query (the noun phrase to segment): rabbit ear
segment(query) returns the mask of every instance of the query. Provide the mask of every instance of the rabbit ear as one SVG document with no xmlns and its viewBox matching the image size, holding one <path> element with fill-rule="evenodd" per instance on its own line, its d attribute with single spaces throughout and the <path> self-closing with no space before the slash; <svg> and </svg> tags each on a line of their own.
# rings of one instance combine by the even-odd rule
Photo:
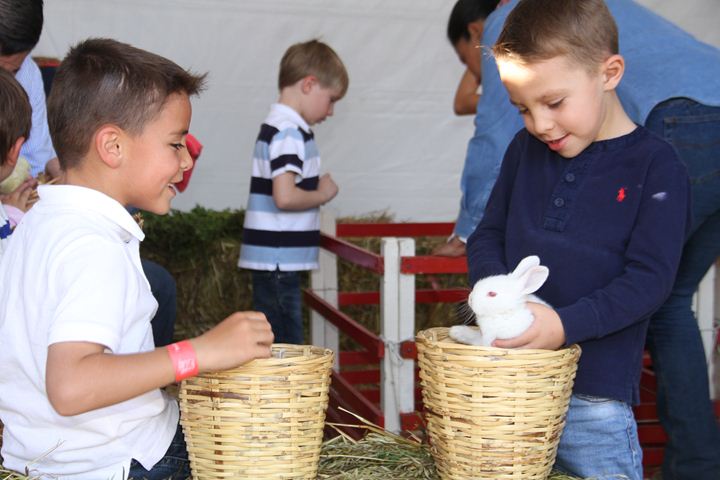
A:
<svg viewBox="0 0 720 480">
<path fill-rule="evenodd" d="M 535 292 L 542 286 L 549 276 L 549 269 L 545 266 L 538 265 L 532 267 L 517 278 L 521 282 L 522 288 L 522 294 L 526 295 Z"/>
<path fill-rule="evenodd" d="M 533 255 L 525 257 L 521 260 L 511 275 L 518 278 L 521 276 L 531 268 L 540 265 L 540 260 L 538 256 Z"/>
</svg>

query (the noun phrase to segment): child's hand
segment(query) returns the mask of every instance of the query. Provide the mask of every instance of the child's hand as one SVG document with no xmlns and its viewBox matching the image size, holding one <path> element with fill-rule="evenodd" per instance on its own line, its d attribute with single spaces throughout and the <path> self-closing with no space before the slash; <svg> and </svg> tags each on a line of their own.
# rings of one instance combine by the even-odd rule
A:
<svg viewBox="0 0 720 480">
<path fill-rule="evenodd" d="M 535 319 L 528 329 L 520 335 L 511 339 L 499 340 L 494 341 L 492 345 L 496 347 L 503 348 L 544 349 L 555 350 L 564 345 L 565 341 L 564 327 L 556 311 L 548 306 L 537 303 L 528 302 L 527 306 L 532 313 Z"/>
<path fill-rule="evenodd" d="M 197 357 L 200 372 L 224 370 L 236 367 L 257 358 L 267 358 L 271 356 L 271 347 L 274 337 L 269 323 L 263 313 L 257 312 L 235 312 L 213 328 L 191 341 Z"/>
<path fill-rule="evenodd" d="M 326 203 L 333 199 L 337 194 L 339 189 L 337 185 L 329 174 L 325 173 L 320 177 L 318 187 L 318 191 L 321 192 L 326 200 L 322 203 Z"/>
<path fill-rule="evenodd" d="M 35 202 L 29 198 L 38 182 L 32 178 L 28 178 L 11 193 L 2 196 L 1 200 L 3 204 L 10 205 L 26 213 Z"/>
</svg>

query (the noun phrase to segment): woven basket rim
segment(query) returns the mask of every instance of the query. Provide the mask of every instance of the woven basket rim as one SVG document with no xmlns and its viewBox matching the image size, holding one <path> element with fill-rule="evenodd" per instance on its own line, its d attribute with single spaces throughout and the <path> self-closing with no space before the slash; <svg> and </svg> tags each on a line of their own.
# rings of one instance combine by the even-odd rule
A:
<svg viewBox="0 0 720 480">
<path fill-rule="evenodd" d="M 447 348 L 461 350 L 465 355 L 469 352 L 475 352 L 480 356 L 494 355 L 513 356 L 521 357 L 552 354 L 563 355 L 570 353 L 579 355 L 581 352 L 581 347 L 575 344 L 555 350 L 545 349 L 513 349 L 462 344 L 451 339 L 447 334 L 449 327 L 433 327 L 416 332 L 416 343 L 436 346 L 442 348 Z M 444 334 L 448 339 L 438 340 L 433 338 L 433 334 L 439 333 Z"/>
<path fill-rule="evenodd" d="M 267 374 L 266 369 L 291 366 L 297 364 L 323 362 L 334 355 L 333 350 L 327 348 L 310 345 L 278 344 L 273 344 L 270 350 L 274 353 L 280 350 L 290 351 L 294 354 L 299 352 L 302 353 L 306 351 L 310 354 L 295 355 L 283 358 L 275 357 L 256 359 L 234 368 L 203 374 L 199 376 L 212 376 L 217 375 L 226 376 L 251 374 L 255 371 L 263 370 L 263 374 Z"/>
</svg>

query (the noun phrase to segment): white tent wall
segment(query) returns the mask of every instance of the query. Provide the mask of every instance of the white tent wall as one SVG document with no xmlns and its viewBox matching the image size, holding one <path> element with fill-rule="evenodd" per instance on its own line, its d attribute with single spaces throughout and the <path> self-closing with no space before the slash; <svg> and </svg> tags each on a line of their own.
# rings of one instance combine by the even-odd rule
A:
<svg viewBox="0 0 720 480">
<path fill-rule="evenodd" d="M 196 72 L 209 72 L 207 91 L 193 101 L 192 131 L 206 146 L 187 190 L 175 200 L 174 207 L 185 211 L 198 204 L 211 209 L 244 208 L 247 197 L 251 154 L 259 126 L 277 95 L 277 70 L 282 53 L 292 43 L 318 37 L 332 46 L 346 63 L 350 76 L 350 88 L 345 99 L 336 105 L 335 115 L 314 129 L 323 161 L 323 171 L 331 173 L 340 186 L 340 194 L 330 205 L 340 215 L 360 215 L 376 211 L 389 211 L 399 220 L 428 221 L 454 221 L 460 197 L 459 180 L 467 143 L 473 131 L 472 116 L 456 117 L 452 111 L 453 93 L 463 70 L 445 36 L 446 22 L 454 0 L 199 0 L 45 0 L 45 29 L 34 55 L 62 57 L 70 46 L 87 37 L 110 37 L 159 53 Z M 640 0 L 644 3 L 707 42 L 720 46 L 720 0 Z"/>
</svg>

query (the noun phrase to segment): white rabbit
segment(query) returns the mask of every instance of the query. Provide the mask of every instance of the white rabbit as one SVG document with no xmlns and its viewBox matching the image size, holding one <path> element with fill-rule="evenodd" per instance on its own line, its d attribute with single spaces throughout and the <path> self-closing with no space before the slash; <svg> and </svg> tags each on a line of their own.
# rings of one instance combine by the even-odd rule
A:
<svg viewBox="0 0 720 480">
<path fill-rule="evenodd" d="M 480 330 L 467 326 L 452 326 L 449 331 L 449 336 L 456 341 L 464 344 L 490 346 L 495 339 L 506 339 L 516 337 L 525 331 L 535 319 L 525 303 L 530 301 L 548 305 L 536 296 L 531 294 L 539 289 L 549 276 L 549 268 L 540 265 L 539 256 L 529 256 L 522 259 L 514 271 L 506 275 L 499 275 L 483 278 L 475 284 L 468 298 L 468 304 L 474 314 Z"/>
</svg>

